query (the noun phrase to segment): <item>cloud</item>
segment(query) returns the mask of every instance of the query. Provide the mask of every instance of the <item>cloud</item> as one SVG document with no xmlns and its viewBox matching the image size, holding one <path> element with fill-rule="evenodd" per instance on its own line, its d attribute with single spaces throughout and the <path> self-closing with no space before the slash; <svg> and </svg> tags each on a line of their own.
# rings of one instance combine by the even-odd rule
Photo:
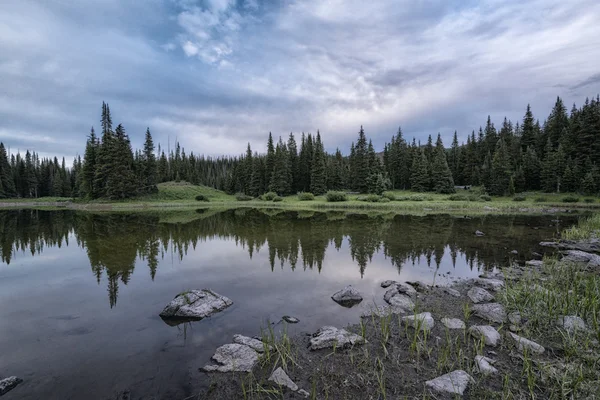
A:
<svg viewBox="0 0 600 400">
<path fill-rule="evenodd" d="M 556 0 L 449 2 L 444 0 L 406 1 L 313 0 L 277 2 L 250 0 L 151 0 L 133 3 L 113 0 L 66 2 L 39 2 L 31 0 L 7 0 L 0 3 L 0 139 L 14 148 L 26 146 L 70 157 L 82 151 L 91 124 L 98 127 L 100 102 L 109 101 L 115 122 L 124 122 L 135 146 L 141 146 L 146 125 L 160 144 L 179 139 L 188 152 L 212 154 L 242 154 L 247 142 L 262 152 L 269 130 L 276 136 L 320 130 L 329 151 L 339 146 L 346 153 L 361 124 L 379 149 L 401 124 L 406 136 L 423 141 L 439 132 L 448 145 L 456 128 L 460 140 L 484 123 L 489 113 L 498 126 L 504 117 L 520 121 L 527 103 L 531 103 L 536 117 L 543 121 L 558 94 L 569 104 L 600 92 L 597 63 L 600 58 L 600 3 L 593 0 L 576 0 L 567 3 Z"/>
</svg>

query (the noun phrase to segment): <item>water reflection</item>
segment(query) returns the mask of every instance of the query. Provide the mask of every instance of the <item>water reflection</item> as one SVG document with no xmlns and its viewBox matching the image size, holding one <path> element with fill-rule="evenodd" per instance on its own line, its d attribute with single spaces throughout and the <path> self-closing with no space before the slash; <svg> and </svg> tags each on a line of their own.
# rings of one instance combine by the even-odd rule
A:
<svg viewBox="0 0 600 400">
<path fill-rule="evenodd" d="M 550 237 L 567 225 L 575 223 L 575 217 L 487 216 L 469 218 L 450 215 L 404 216 L 387 214 L 373 215 L 337 212 L 290 211 L 242 208 L 224 211 L 201 209 L 190 212 L 115 214 L 66 211 L 14 210 L 0 212 L 0 227 L 2 234 L 0 245 L 0 260 L 8 265 L 22 252 L 29 252 L 34 256 L 43 252 L 46 247 L 59 247 L 72 245 L 73 240 L 86 251 L 93 274 L 99 285 L 105 275 L 107 279 L 110 308 L 116 307 L 120 285 L 128 285 L 138 259 L 147 262 L 149 276 L 154 280 L 160 260 L 173 253 L 182 260 L 201 243 L 217 238 L 233 240 L 247 251 L 249 258 L 261 251 L 267 251 L 271 271 L 274 267 L 322 271 L 326 251 L 340 251 L 345 242 L 356 267 L 356 272 L 362 279 L 374 254 L 382 254 L 400 272 L 404 265 L 426 263 L 439 269 L 444 254 L 450 254 L 454 266 L 459 255 L 463 255 L 470 269 L 490 269 L 506 262 L 510 251 L 517 250 L 519 259 L 527 259 L 532 247 L 542 237 Z M 486 237 L 474 237 L 474 230 L 484 230 Z"/>
</svg>

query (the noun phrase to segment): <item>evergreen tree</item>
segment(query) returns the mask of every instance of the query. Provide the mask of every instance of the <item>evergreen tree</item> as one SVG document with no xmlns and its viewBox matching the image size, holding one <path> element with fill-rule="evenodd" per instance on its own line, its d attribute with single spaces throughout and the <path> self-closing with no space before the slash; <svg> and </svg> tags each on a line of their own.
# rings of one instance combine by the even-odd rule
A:
<svg viewBox="0 0 600 400">
<path fill-rule="evenodd" d="M 454 179 L 458 182 L 461 182 L 460 175 L 461 177 L 460 166 L 460 152 L 458 140 L 457 135 L 457 131 L 454 131 L 453 139 L 450 152 L 450 156 L 448 161 L 449 167 Z"/>
<path fill-rule="evenodd" d="M 16 197 L 17 194 L 12 173 L 12 169 L 8 159 L 8 155 L 4 144 L 0 141 L 0 197 L 5 198 L 9 198 Z"/>
<path fill-rule="evenodd" d="M 249 194 L 254 197 L 258 197 L 260 194 L 265 192 L 265 184 L 263 180 L 265 175 L 264 170 L 264 162 L 262 157 L 255 155 L 253 158 L 253 166 L 251 179 L 250 190 Z"/>
<path fill-rule="evenodd" d="M 313 194 L 318 195 L 322 195 L 327 191 L 326 182 L 326 172 L 325 153 L 322 141 L 318 131 L 315 143 L 313 162 L 311 173 L 311 185 L 310 190 Z"/>
<path fill-rule="evenodd" d="M 287 149 L 281 138 L 280 138 L 275 150 L 274 167 L 269 188 L 274 192 L 281 196 L 289 194 L 291 190 L 289 179 L 289 170 Z"/>
<path fill-rule="evenodd" d="M 528 150 L 526 149 L 529 147 L 535 146 L 537 141 L 534 117 L 533 116 L 530 105 L 528 103 L 527 108 L 525 115 L 523 119 L 523 124 L 521 130 L 521 145 L 524 152 Z"/>
<path fill-rule="evenodd" d="M 129 139 L 123 126 L 119 124 L 116 129 L 108 157 L 109 161 L 107 170 L 106 191 L 106 196 L 112 199 L 123 199 L 131 197 L 138 193 L 138 187 L 133 169 L 133 154 Z"/>
<path fill-rule="evenodd" d="M 300 171 L 298 150 L 296 141 L 293 133 L 290 133 L 287 144 L 288 156 L 288 162 L 290 173 L 290 184 L 293 192 L 297 192 L 301 191 L 299 176 Z"/>
<path fill-rule="evenodd" d="M 432 173 L 433 190 L 438 193 L 442 193 L 446 194 L 455 193 L 454 182 L 450 169 L 448 165 L 442 141 L 439 134 L 434 152 L 432 165 L 431 169 Z"/>
<path fill-rule="evenodd" d="M 501 196 L 509 192 L 510 181 L 512 174 L 512 167 L 509 153 L 503 140 L 499 140 L 492 160 L 492 166 L 491 175 L 492 179 L 489 192 L 493 195 Z"/>
<path fill-rule="evenodd" d="M 417 153 L 413 159 L 413 163 L 411 169 L 412 173 L 411 178 L 411 190 L 418 192 L 423 192 L 428 190 L 429 180 L 427 168 L 427 159 L 423 149 L 419 148 Z"/>
<path fill-rule="evenodd" d="M 269 134 L 267 145 L 267 150 L 265 166 L 265 176 L 264 181 L 270 184 L 272 180 L 272 176 L 274 172 L 275 164 L 275 149 L 271 132 Z"/>
<path fill-rule="evenodd" d="M 333 164 L 333 168 L 331 176 L 332 176 L 330 188 L 334 190 L 341 190 L 343 187 L 343 157 L 338 147 L 336 150 L 335 157 Z"/>
<path fill-rule="evenodd" d="M 354 153 L 352 162 L 355 170 L 353 174 L 354 180 L 354 189 L 361 193 L 368 193 L 368 183 L 367 181 L 370 174 L 368 155 L 368 146 L 366 136 L 363 127 L 361 126 L 358 139 L 354 148 Z"/>
<path fill-rule="evenodd" d="M 148 193 L 154 193 L 158 192 L 157 183 L 157 171 L 158 173 L 156 158 L 154 151 L 155 149 L 153 141 L 149 128 L 146 129 L 145 137 L 143 159 L 143 177 L 142 190 Z"/>
</svg>

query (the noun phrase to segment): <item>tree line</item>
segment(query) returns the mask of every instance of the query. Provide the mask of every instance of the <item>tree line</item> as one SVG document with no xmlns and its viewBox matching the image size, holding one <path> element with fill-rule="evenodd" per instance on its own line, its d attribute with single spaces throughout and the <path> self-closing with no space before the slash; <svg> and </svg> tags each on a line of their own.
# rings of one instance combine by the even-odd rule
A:
<svg viewBox="0 0 600 400">
<path fill-rule="evenodd" d="M 56 159 L 40 159 L 35 152 L 8 155 L 5 147 L 0 142 L 0 197 L 34 198 L 44 196 L 121 199 L 157 192 L 157 183 L 169 181 L 184 181 L 208 186 L 231 193 L 242 193 L 255 197 L 269 191 L 282 195 L 309 192 L 318 195 L 331 190 L 351 190 L 356 192 L 381 194 L 384 190 L 397 189 L 425 192 L 453 193 L 456 186 L 482 186 L 490 195 L 507 195 L 530 190 L 542 190 L 548 192 L 580 192 L 586 194 L 597 194 L 600 189 L 600 97 L 596 96 L 579 108 L 574 105 L 569 113 L 560 96 L 543 124 L 536 118 L 528 104 L 522 120 L 514 123 L 505 117 L 498 130 L 488 115 L 485 126 L 467 136 L 466 143 L 459 144 L 456 130 L 450 148 L 446 148 L 439 133 L 435 142 L 430 134 L 426 143 L 406 140 L 401 129 L 385 144 L 382 152 L 377 153 L 362 127 L 345 156 L 338 147 L 334 153 L 326 152 L 321 134 L 302 133 L 298 141 L 292 132 L 285 140 L 279 137 L 276 141 L 269 132 L 265 153 L 257 153 L 248 145 L 246 153 L 238 156 L 206 157 L 188 153 L 176 142 L 173 150 L 155 149 L 150 130 L 146 130 L 144 148 L 134 152 L 123 125 L 119 124 L 114 130 L 109 105 L 102 103 L 101 136 L 97 136 L 93 127 L 88 137 L 83 158 L 77 155 L 71 168 Z"/>
</svg>

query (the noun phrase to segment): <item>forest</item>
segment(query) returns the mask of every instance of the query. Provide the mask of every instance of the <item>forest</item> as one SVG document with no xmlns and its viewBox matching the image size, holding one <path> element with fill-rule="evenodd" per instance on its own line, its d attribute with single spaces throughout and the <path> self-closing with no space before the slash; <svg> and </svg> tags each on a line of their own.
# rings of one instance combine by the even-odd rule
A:
<svg viewBox="0 0 600 400">
<path fill-rule="evenodd" d="M 83 156 L 76 156 L 72 166 L 67 167 L 64 160 L 41 158 L 33 151 L 11 155 L 0 142 L 0 198 L 70 197 L 88 199 L 125 199 L 157 192 L 157 183 L 172 181 L 185 181 L 218 189 L 232 194 L 239 193 L 254 197 L 270 191 L 282 196 L 305 192 L 321 195 L 330 190 L 346 190 L 355 192 L 380 194 L 387 190 L 409 190 L 420 192 L 454 193 L 456 186 L 480 186 L 491 196 L 511 195 L 525 191 L 572 192 L 593 195 L 600 191 L 600 95 L 578 107 L 574 104 L 569 112 L 561 98 L 557 97 L 554 107 L 541 124 L 527 105 L 522 121 L 513 122 L 505 117 L 498 129 L 488 116 L 485 125 L 467 135 L 467 141 L 459 144 L 458 134 L 455 130 L 451 145 L 447 149 L 438 132 L 436 141 L 430 134 L 426 143 L 408 141 L 400 128 L 384 146 L 383 151 L 376 151 L 362 126 L 345 155 L 339 148 L 333 153 L 326 152 L 321 134 L 302 133 L 297 139 L 293 133 L 276 139 L 269 133 L 264 153 L 253 151 L 249 144 L 245 153 L 238 156 L 210 157 L 189 153 L 178 143 L 171 149 L 155 148 L 149 127 L 146 131 L 143 149 L 134 151 L 123 124 L 118 124 L 114 129 L 109 104 L 102 103 L 101 130 L 99 137 L 92 126 L 88 136 Z"/>
</svg>

